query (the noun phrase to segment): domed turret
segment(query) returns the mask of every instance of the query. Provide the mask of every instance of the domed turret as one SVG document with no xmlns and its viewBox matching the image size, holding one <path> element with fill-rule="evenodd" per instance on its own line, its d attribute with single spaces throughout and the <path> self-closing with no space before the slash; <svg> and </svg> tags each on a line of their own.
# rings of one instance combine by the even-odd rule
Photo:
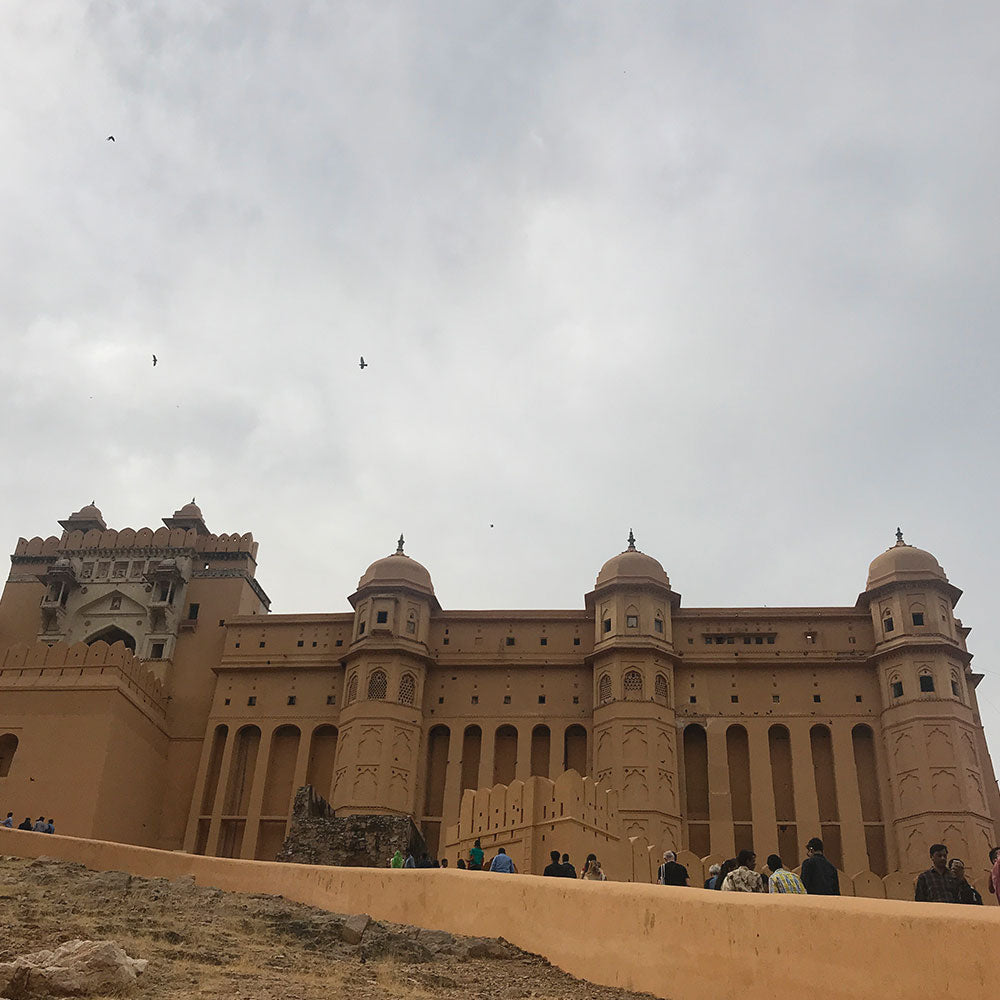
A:
<svg viewBox="0 0 1000 1000">
<path fill-rule="evenodd" d="M 178 528 L 184 530 L 195 529 L 198 534 L 209 534 L 201 509 L 196 503 L 193 496 L 191 501 L 175 511 L 172 517 L 163 519 L 163 523 L 170 529 Z"/>
<path fill-rule="evenodd" d="M 404 539 L 400 536 L 396 551 L 390 555 L 375 561 L 366 570 L 359 580 L 357 588 L 358 592 L 374 586 L 405 587 L 411 588 L 433 596 L 434 591 L 430 573 L 424 566 L 404 553 L 403 549 Z"/>
<path fill-rule="evenodd" d="M 669 589 L 670 581 L 660 562 L 654 558 L 636 549 L 634 535 L 630 529 L 627 549 L 607 561 L 602 567 L 597 577 L 595 588 L 600 588 L 611 583 L 638 584 L 648 582 L 660 585 Z"/>
<path fill-rule="evenodd" d="M 106 524 L 99 508 L 92 502 L 82 507 L 79 511 L 72 513 L 69 517 L 58 522 L 66 531 L 77 530 L 87 531 L 93 529 L 106 530 Z"/>
<path fill-rule="evenodd" d="M 870 564 L 866 587 L 869 591 L 889 583 L 900 583 L 920 581 L 929 579 L 947 582 L 947 576 L 935 557 L 929 552 L 905 543 L 903 539 L 901 529 L 897 528 L 896 544 L 875 558 Z"/>
</svg>

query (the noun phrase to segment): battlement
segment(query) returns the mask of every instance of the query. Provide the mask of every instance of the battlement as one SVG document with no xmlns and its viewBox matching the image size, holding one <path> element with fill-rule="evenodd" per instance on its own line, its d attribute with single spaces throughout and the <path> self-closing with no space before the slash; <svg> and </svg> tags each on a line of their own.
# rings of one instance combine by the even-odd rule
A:
<svg viewBox="0 0 1000 1000">
<path fill-rule="evenodd" d="M 140 708 L 161 719 L 165 716 L 167 699 L 160 681 L 121 641 L 110 645 L 101 640 L 88 645 L 84 643 L 61 643 L 11 646 L 0 658 L 0 691 L 35 689 L 54 690 L 117 689 Z"/>
<path fill-rule="evenodd" d="M 64 531 L 60 537 L 50 536 L 44 539 L 37 536 L 30 539 L 20 538 L 13 554 L 15 558 L 44 558 L 62 553 L 83 550 L 162 549 L 180 549 L 207 555 L 223 555 L 236 554 L 248 556 L 255 561 L 259 543 L 255 542 L 251 533 L 203 534 L 194 529 L 160 527 L 156 529 L 146 527 L 139 529 L 125 528 L 118 530 L 93 528 L 85 532 L 81 530 Z"/>
</svg>

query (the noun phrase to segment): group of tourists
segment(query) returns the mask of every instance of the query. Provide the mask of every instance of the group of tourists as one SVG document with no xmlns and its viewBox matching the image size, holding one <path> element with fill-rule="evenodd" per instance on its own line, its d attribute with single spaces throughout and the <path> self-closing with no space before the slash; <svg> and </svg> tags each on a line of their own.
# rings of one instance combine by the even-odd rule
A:
<svg viewBox="0 0 1000 1000">
<path fill-rule="evenodd" d="M 16 828 L 23 831 L 30 831 L 53 834 L 55 833 L 55 827 L 54 820 L 50 817 L 47 821 L 44 816 L 41 816 L 33 823 L 30 817 L 26 817 L 22 823 L 16 825 Z M 12 811 L 8 812 L 5 818 L 0 823 L 0 828 L 10 829 L 15 827 L 15 823 Z"/>
<path fill-rule="evenodd" d="M 973 905 L 983 905 L 982 895 L 966 878 L 964 862 L 958 858 L 949 859 L 946 845 L 937 843 L 928 848 L 932 867 L 917 877 L 914 897 L 916 901 L 940 902 Z M 995 895 L 1000 904 L 1000 847 L 994 847 L 989 853 L 991 868 L 989 879 L 989 892 Z"/>
</svg>

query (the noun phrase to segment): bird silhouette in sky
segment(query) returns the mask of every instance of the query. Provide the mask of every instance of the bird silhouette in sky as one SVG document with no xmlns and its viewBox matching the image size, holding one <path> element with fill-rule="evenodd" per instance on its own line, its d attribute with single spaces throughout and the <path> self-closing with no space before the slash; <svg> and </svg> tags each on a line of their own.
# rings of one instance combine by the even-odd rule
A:
<svg viewBox="0 0 1000 1000">
<path fill-rule="evenodd" d="M 153 354 L 152 357 L 152 366 L 155 368 L 158 362 L 158 360 L 155 354 Z"/>
<path fill-rule="evenodd" d="M 106 140 L 107 141 L 115 142 L 116 141 L 114 136 L 113 135 L 109 135 Z"/>
<path fill-rule="evenodd" d="M 363 356 L 360 357 L 360 362 L 359 366 L 361 370 L 364 370 L 368 365 L 365 361 Z"/>
</svg>

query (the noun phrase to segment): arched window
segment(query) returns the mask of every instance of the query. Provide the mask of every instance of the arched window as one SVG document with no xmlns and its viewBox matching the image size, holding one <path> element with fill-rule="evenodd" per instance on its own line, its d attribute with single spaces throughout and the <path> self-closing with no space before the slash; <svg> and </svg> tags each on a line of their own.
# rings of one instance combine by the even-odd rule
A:
<svg viewBox="0 0 1000 1000">
<path fill-rule="evenodd" d="M 921 693 L 933 693 L 935 689 L 934 677 L 929 669 L 925 668 L 920 670 L 918 677 L 919 689 Z"/>
<path fill-rule="evenodd" d="M 630 670 L 625 673 L 623 681 L 623 686 L 624 698 L 627 700 L 641 700 L 643 697 L 643 681 L 642 674 L 637 670 Z"/>
<path fill-rule="evenodd" d="M 655 685 L 654 689 L 655 697 L 665 700 L 668 700 L 668 687 L 666 677 L 662 674 L 657 673 L 655 680 Z"/>
<path fill-rule="evenodd" d="M 890 694 L 893 699 L 902 698 L 904 690 L 902 680 L 898 674 L 893 674 L 889 680 Z"/>
<path fill-rule="evenodd" d="M 406 623 L 406 630 L 408 634 L 415 635 L 417 628 L 417 620 L 415 612 L 410 611 Z"/>
<path fill-rule="evenodd" d="M 128 649 L 134 653 L 136 650 L 136 643 L 135 639 L 131 634 L 116 626 L 109 626 L 95 633 L 85 640 L 87 645 L 91 645 L 99 641 L 103 641 L 111 645 L 117 642 L 123 642 Z"/>
<path fill-rule="evenodd" d="M 352 674 L 348 682 L 347 693 L 345 701 L 346 706 L 354 703 L 357 698 L 358 688 L 358 678 L 356 674 Z"/>
<path fill-rule="evenodd" d="M 0 736 L 0 778 L 9 776 L 11 764 L 19 742 L 17 736 L 11 733 Z"/>
<path fill-rule="evenodd" d="M 599 680 L 598 695 L 598 703 L 601 705 L 608 703 L 612 700 L 612 693 L 611 680 L 609 674 L 603 674 Z"/>
<path fill-rule="evenodd" d="M 370 674 L 368 682 L 367 696 L 368 700 L 385 700 L 387 693 L 387 677 L 384 671 L 380 670 L 375 670 Z"/>
<path fill-rule="evenodd" d="M 411 705 L 414 703 L 415 693 L 415 679 L 413 674 L 406 672 L 402 676 L 399 687 L 399 695 L 398 700 L 400 704 Z"/>
<path fill-rule="evenodd" d="M 960 678 L 958 672 L 953 670 L 951 673 L 951 690 L 953 695 L 960 700 L 962 700 L 962 690 Z"/>
<path fill-rule="evenodd" d="M 890 633 L 894 631 L 894 622 L 891 610 L 886 609 L 883 614 L 883 629 L 886 634 Z"/>
</svg>

